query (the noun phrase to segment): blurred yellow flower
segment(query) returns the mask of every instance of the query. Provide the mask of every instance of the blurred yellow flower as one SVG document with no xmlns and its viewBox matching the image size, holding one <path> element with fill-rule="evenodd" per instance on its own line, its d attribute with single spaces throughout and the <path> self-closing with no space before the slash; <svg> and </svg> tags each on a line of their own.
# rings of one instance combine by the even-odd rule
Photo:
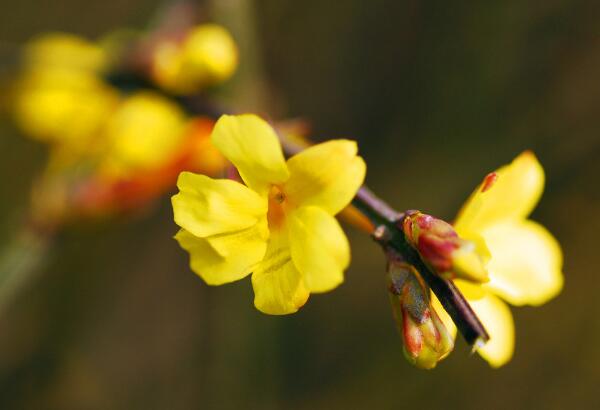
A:
<svg viewBox="0 0 600 410">
<path fill-rule="evenodd" d="M 59 33 L 50 33 L 35 38 L 26 45 L 23 52 L 23 73 L 17 81 L 14 91 L 14 108 L 16 121 L 29 137 L 44 141 L 61 144 L 80 145 L 86 144 L 95 135 L 111 113 L 118 101 L 118 92 L 102 81 L 98 74 L 106 67 L 106 57 L 100 46 L 74 35 Z"/>
<path fill-rule="evenodd" d="M 487 268 L 490 281 L 480 285 L 460 280 L 455 281 L 484 325 L 490 336 L 490 341 L 477 351 L 493 367 L 502 366 L 511 359 L 514 349 L 514 324 L 510 310 L 505 302 L 515 305 L 541 305 L 556 296 L 563 287 L 562 252 L 556 239 L 541 225 L 527 218 L 541 197 L 544 184 L 544 171 L 533 153 L 526 151 L 520 155 L 510 164 L 487 176 L 479 187 L 475 190 L 461 210 L 455 223 L 455 229 L 462 238 L 476 240 L 479 236 L 484 239 L 491 255 Z M 456 328 L 434 296 L 436 307 L 448 328 L 455 332 Z"/>
<path fill-rule="evenodd" d="M 235 42 L 227 30 L 217 24 L 205 24 L 194 27 L 181 42 L 175 39 L 166 39 L 158 43 L 153 54 L 152 74 L 156 82 L 162 87 L 172 92 L 180 94 L 188 94 L 193 93 L 204 87 L 220 83 L 231 77 L 237 67 L 238 59 L 238 52 Z"/>
<path fill-rule="evenodd" d="M 270 314 L 286 314 L 296 312 L 307 300 L 311 292 L 325 292 L 333 289 L 343 281 L 343 273 L 350 261 L 349 243 L 334 215 L 341 211 L 352 199 L 363 181 L 366 170 L 365 162 L 357 154 L 357 143 L 347 140 L 335 140 L 313 146 L 285 161 L 279 141 L 274 131 L 266 122 L 254 115 L 222 116 L 215 126 L 212 136 L 213 143 L 237 169 L 245 185 L 231 180 L 218 180 L 187 172 L 180 174 L 178 185 L 180 192 L 172 198 L 175 222 L 182 228 L 175 237 L 181 246 L 190 253 L 191 269 L 212 285 L 218 285 L 242 279 L 252 272 L 252 282 L 255 294 L 254 304 L 260 311 Z"/>
<path fill-rule="evenodd" d="M 106 147 L 104 158 L 103 171 L 113 176 L 121 176 L 133 172 L 159 166 L 170 159 L 179 148 L 184 136 L 187 119 L 184 112 L 175 102 L 152 91 L 138 91 L 126 97 L 111 116 L 103 129 L 102 138 Z"/>
<path fill-rule="evenodd" d="M 28 42 L 23 51 L 23 61 L 26 66 L 34 68 L 42 66 L 48 68 L 60 68 L 80 71 L 101 72 L 107 67 L 107 55 L 99 45 L 95 43 L 73 34 L 57 32 L 46 33 L 34 38 Z"/>
<path fill-rule="evenodd" d="M 16 89 L 14 103 L 15 117 L 21 129 L 30 137 L 47 142 L 62 144 L 72 144 L 79 145 L 87 143 L 96 134 L 115 108 L 118 102 L 118 93 L 94 75 L 86 72 L 57 68 L 39 68 L 27 71 L 23 76 Z"/>
</svg>

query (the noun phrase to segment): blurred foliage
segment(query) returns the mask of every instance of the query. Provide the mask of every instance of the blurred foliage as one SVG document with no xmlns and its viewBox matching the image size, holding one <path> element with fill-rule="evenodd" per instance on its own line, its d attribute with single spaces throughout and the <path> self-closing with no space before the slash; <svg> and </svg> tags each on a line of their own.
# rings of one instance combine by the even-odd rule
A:
<svg viewBox="0 0 600 410">
<path fill-rule="evenodd" d="M 317 295 L 298 315 L 270 318 L 252 308 L 250 281 L 209 289 L 187 268 L 187 257 L 171 237 L 176 231 L 167 197 L 152 212 L 129 221 L 74 227 L 62 234 L 50 266 L 0 320 L 0 409 L 94 409 L 285 408 L 302 409 L 423 407 L 428 408 L 597 408 L 600 404 L 596 383 L 600 378 L 600 331 L 595 291 L 600 288 L 600 278 L 595 273 L 597 236 L 600 229 L 600 189 L 596 178 L 600 173 L 600 38 L 598 31 L 600 4 L 582 0 L 458 2 L 372 1 L 349 0 L 344 2 L 256 0 L 254 13 L 270 92 L 266 107 L 275 118 L 301 116 L 313 121 L 317 138 L 356 137 L 369 167 L 368 184 L 399 209 L 416 208 L 441 217 L 450 217 L 483 175 L 527 148 L 535 150 L 547 172 L 546 194 L 532 217 L 547 226 L 562 243 L 565 254 L 565 289 L 557 299 L 540 309 L 516 308 L 517 348 L 512 363 L 495 372 L 459 343 L 456 352 L 433 372 L 417 371 L 404 361 L 385 294 L 383 259 L 370 239 L 350 231 L 354 261 L 343 286 L 326 296 Z M 2 61 L 10 61 L 14 47 L 40 31 L 61 30 L 96 36 L 116 26 L 146 25 L 158 5 L 158 1 L 101 2 L 51 1 L 24 1 L 3 4 L 0 31 Z M 21 138 L 5 119 L 0 126 L 1 232 L 3 240 L 11 232 L 28 198 L 30 181 L 42 166 L 44 154 L 39 145 Z M 219 6 L 243 4 L 241 0 L 221 0 Z M 245 97 L 243 109 L 254 109 Z"/>
</svg>

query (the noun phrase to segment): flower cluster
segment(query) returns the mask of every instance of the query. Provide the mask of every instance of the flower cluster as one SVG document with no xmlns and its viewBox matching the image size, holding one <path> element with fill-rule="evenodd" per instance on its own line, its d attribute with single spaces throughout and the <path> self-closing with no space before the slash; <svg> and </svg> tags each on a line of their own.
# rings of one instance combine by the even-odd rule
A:
<svg viewBox="0 0 600 410">
<path fill-rule="evenodd" d="M 111 79 L 113 70 L 123 70 L 124 48 L 141 61 L 147 61 L 145 68 L 136 63 L 130 66 L 167 91 L 194 92 L 223 81 L 231 76 L 237 64 L 237 51 L 234 42 L 226 30 L 212 23 L 191 28 L 174 39 L 170 35 L 124 38 L 110 34 L 96 43 L 71 34 L 53 33 L 43 35 L 33 40 L 24 48 L 21 72 L 12 89 L 12 106 L 15 120 L 25 135 L 48 144 L 50 153 L 48 166 L 35 187 L 33 209 L 37 219 L 58 221 L 83 215 L 109 214 L 135 209 L 170 189 L 181 171 L 191 170 L 217 176 L 227 166 L 226 160 L 212 145 L 209 137 L 214 120 L 188 115 L 175 100 L 160 92 L 137 87 L 130 89 L 122 84 L 117 87 Z"/>
<path fill-rule="evenodd" d="M 435 282 L 448 285 L 464 296 L 490 336 L 477 352 L 495 368 L 508 362 L 514 351 L 514 326 L 508 305 L 539 305 L 556 296 L 562 288 L 562 254 L 556 239 L 543 227 L 527 218 L 542 195 L 545 172 L 533 154 L 525 151 L 511 163 L 488 175 L 467 201 L 453 225 L 418 211 L 399 213 L 391 209 L 376 217 L 349 206 L 365 179 L 366 167 L 353 140 L 333 140 L 306 148 L 286 160 L 276 130 L 256 115 L 222 116 L 217 122 L 194 111 L 193 97 L 231 77 L 237 67 L 238 55 L 235 42 L 226 30 L 214 24 L 137 34 L 114 33 L 95 43 L 70 34 L 54 33 L 38 37 L 25 48 L 21 73 L 12 90 L 11 106 L 16 122 L 26 135 L 50 145 L 49 164 L 34 190 L 32 218 L 50 226 L 76 217 L 107 215 L 139 208 L 169 190 L 177 182 L 178 192 L 172 199 L 174 219 L 180 230 L 174 237 L 189 254 L 191 269 L 210 285 L 222 285 L 251 275 L 256 309 L 273 316 L 294 313 L 307 302 L 310 294 L 330 291 L 342 283 L 350 260 L 350 245 L 336 217 L 342 210 L 348 221 L 372 233 L 375 228 L 394 229 L 387 244 L 380 240 L 388 258 L 387 283 L 388 293 L 407 359 L 417 367 L 431 369 L 452 351 L 457 328 L 433 291 Z M 228 179 L 213 179 L 228 172 Z"/>
</svg>

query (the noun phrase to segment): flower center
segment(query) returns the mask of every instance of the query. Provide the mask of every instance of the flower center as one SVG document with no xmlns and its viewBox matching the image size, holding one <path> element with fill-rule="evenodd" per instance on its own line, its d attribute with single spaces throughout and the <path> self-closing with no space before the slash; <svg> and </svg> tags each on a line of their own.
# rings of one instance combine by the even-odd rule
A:
<svg viewBox="0 0 600 410">
<path fill-rule="evenodd" d="M 284 193 L 280 187 L 276 185 L 272 185 L 269 192 L 268 199 L 268 211 L 267 216 L 269 228 L 272 229 L 281 228 L 285 220 L 285 209 L 288 201 Z"/>
</svg>

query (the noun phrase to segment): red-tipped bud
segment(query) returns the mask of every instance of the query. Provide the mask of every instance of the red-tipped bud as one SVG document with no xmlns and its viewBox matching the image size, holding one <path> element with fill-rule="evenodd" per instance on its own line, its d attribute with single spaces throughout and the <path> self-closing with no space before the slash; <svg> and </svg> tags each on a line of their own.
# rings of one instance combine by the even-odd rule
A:
<svg viewBox="0 0 600 410">
<path fill-rule="evenodd" d="M 428 288 L 423 284 L 417 271 L 410 265 L 394 260 L 390 260 L 388 268 L 387 283 L 390 300 L 398 329 L 403 339 L 405 356 L 409 362 L 417 367 L 425 369 L 432 369 L 451 352 L 454 346 L 454 341 L 430 303 Z"/>
<path fill-rule="evenodd" d="M 437 274 L 447 279 L 459 278 L 480 283 L 489 280 L 485 266 L 484 255 L 480 254 L 474 242 L 460 238 L 454 229 L 449 223 L 431 216 L 415 211 L 406 216 L 403 222 L 403 231 L 407 240 L 419 253 L 424 262 L 430 266 Z"/>
</svg>

